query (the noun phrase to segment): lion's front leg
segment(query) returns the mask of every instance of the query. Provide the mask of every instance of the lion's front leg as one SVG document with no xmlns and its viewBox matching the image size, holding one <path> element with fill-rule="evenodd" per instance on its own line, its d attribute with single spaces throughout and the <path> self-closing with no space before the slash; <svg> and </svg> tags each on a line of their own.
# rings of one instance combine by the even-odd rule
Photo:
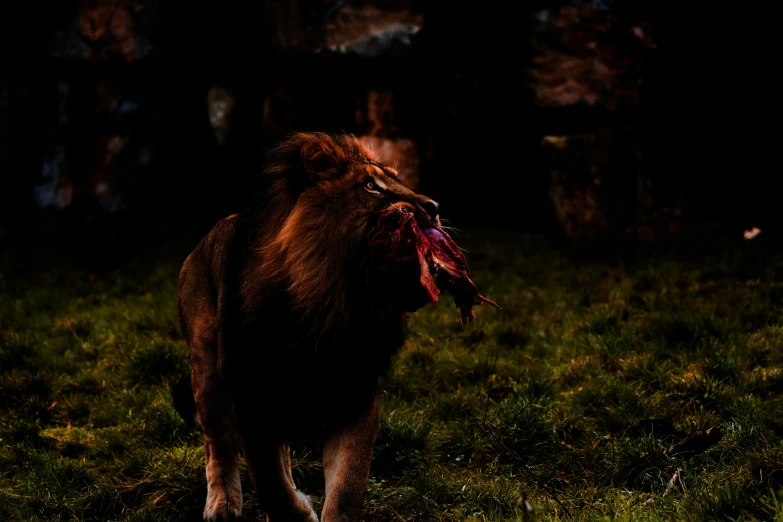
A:
<svg viewBox="0 0 783 522">
<path fill-rule="evenodd" d="M 239 471 L 239 449 L 230 415 L 231 400 L 221 383 L 213 364 L 205 364 L 204 359 L 211 358 L 195 355 L 192 376 L 194 386 L 194 396 L 205 441 L 206 474 L 208 491 L 203 514 L 204 520 L 210 522 L 232 520 L 241 515 L 243 502 Z"/>
<path fill-rule="evenodd" d="M 267 514 L 267 522 L 318 522 L 318 518 L 312 508 L 308 496 L 297 490 L 293 480 L 290 467 L 290 450 L 288 444 L 265 441 L 256 430 L 240 430 L 240 437 L 245 458 L 261 504 Z"/>
<path fill-rule="evenodd" d="M 356 420 L 345 426 L 336 427 L 325 441 L 323 457 L 325 474 L 326 495 L 322 517 L 322 522 L 352 522 L 360 520 L 363 501 L 369 475 L 372 453 L 378 430 L 380 415 L 380 407 L 377 393 L 371 402 Z"/>
<path fill-rule="evenodd" d="M 206 471 L 208 491 L 203 516 L 204 520 L 209 522 L 234 520 L 241 515 L 243 501 L 239 473 L 236 443 L 223 439 L 205 436 Z"/>
</svg>

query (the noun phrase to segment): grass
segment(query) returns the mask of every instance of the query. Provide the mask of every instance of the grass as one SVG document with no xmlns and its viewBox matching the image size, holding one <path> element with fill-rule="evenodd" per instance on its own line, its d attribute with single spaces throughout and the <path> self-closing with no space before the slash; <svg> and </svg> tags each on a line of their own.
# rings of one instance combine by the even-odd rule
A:
<svg viewBox="0 0 783 522">
<path fill-rule="evenodd" d="M 778 490 L 783 487 L 783 256 L 753 242 L 710 241 L 634 249 L 575 248 L 511 232 L 473 230 L 462 234 L 479 288 L 505 310 L 478 307 L 476 321 L 463 328 L 449 298 L 412 316 L 410 337 L 384 385 L 383 413 L 365 505 L 366 521 L 537 520 L 783 520 Z M 201 437 L 182 422 L 173 408 L 169 390 L 188 369 L 188 352 L 178 328 L 174 308 L 176 273 L 187 247 L 159 245 L 109 255 L 110 261 L 50 247 L 3 246 L 0 250 L 0 510 L 1 520 L 199 520 L 206 492 Z M 294 445 L 295 480 L 321 506 L 324 486 L 317 442 L 303 440 Z M 688 434 L 718 426 L 724 438 L 695 455 L 667 451 Z M 262 515 L 244 467 L 245 513 L 251 521 Z M 681 479 L 669 484 L 678 468 Z"/>
</svg>

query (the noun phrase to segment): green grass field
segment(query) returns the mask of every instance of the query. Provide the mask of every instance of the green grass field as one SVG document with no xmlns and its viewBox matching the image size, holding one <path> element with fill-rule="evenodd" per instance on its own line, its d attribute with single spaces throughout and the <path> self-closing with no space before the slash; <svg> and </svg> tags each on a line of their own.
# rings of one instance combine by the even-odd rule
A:
<svg viewBox="0 0 783 522">
<path fill-rule="evenodd" d="M 458 312 L 448 298 L 413 315 L 409 339 L 384 385 L 382 421 L 364 508 L 366 521 L 535 520 L 783 520 L 776 493 L 783 485 L 783 258 L 752 242 L 692 242 L 613 251 L 596 246 L 590 252 L 511 232 L 471 230 L 460 234 L 480 290 L 505 308 L 478 307 L 476 321 L 461 328 Z M 170 388 L 188 369 L 188 351 L 178 328 L 174 307 L 176 274 L 191 242 L 182 246 L 160 245 L 112 255 L 113 266 L 98 258 L 42 247 L 0 247 L 0 520 L 199 520 L 206 494 L 201 437 L 183 423 L 171 405 Z M 324 488 L 317 441 L 302 441 L 294 445 L 295 478 L 320 508 Z M 722 434 L 690 453 L 674 446 L 686 436 L 715 426 Z M 244 467 L 245 513 L 253 521 L 262 514 Z"/>
</svg>

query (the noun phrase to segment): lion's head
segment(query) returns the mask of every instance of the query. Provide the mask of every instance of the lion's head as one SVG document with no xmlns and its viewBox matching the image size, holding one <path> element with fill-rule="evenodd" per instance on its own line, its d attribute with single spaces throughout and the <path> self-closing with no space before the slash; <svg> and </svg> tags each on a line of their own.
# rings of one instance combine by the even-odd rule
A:
<svg viewBox="0 0 783 522">
<path fill-rule="evenodd" d="M 352 285 L 358 275 L 358 256 L 360 243 L 372 216 L 392 205 L 406 206 L 413 213 L 421 229 L 439 226 L 438 203 L 412 191 L 400 182 L 394 169 L 379 162 L 375 155 L 351 135 L 301 132 L 290 136 L 271 151 L 264 172 L 267 189 L 263 210 L 264 230 L 255 246 L 256 261 L 247 267 L 243 291 L 247 297 L 246 306 L 255 306 L 267 288 L 283 286 L 293 304 L 321 330 L 346 322 L 360 303 L 355 303 L 356 294 Z"/>
</svg>

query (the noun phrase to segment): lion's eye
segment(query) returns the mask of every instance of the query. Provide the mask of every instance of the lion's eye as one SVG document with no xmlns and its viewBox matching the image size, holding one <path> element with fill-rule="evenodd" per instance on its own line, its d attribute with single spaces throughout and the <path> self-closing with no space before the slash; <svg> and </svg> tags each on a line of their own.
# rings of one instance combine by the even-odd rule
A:
<svg viewBox="0 0 783 522">
<path fill-rule="evenodd" d="M 369 181 L 365 184 L 365 188 L 368 190 L 372 191 L 376 190 L 376 186 L 374 182 L 373 181 Z"/>
</svg>

